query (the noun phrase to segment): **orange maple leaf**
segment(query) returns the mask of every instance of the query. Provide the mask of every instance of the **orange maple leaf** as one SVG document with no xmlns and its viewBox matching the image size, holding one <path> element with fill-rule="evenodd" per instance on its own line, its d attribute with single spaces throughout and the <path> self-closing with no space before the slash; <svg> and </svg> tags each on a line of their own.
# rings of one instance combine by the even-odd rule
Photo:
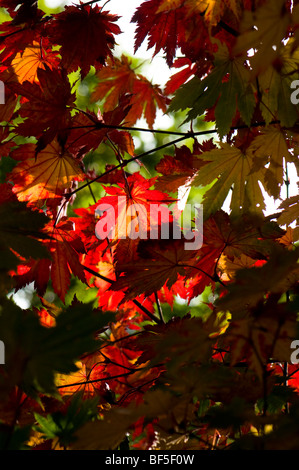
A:
<svg viewBox="0 0 299 470">
<path fill-rule="evenodd" d="M 74 159 L 70 153 L 63 151 L 56 138 L 52 143 L 48 144 L 46 148 L 35 158 L 35 144 L 24 144 L 12 153 L 13 158 L 24 160 L 17 164 L 11 173 L 10 177 L 14 184 L 13 191 L 17 196 L 20 201 L 25 201 L 32 205 L 40 208 L 47 199 L 48 204 L 56 206 L 60 203 L 63 192 L 69 188 L 74 179 L 81 180 L 85 177 L 79 162 L 80 161 Z"/>
<path fill-rule="evenodd" d="M 32 83 L 33 82 L 38 81 L 37 72 L 39 68 L 44 69 L 46 63 L 50 68 L 58 63 L 57 53 L 46 47 L 46 45 L 41 44 L 36 41 L 33 41 L 33 44 L 28 47 L 22 52 L 18 52 L 15 57 L 11 62 L 11 66 L 14 73 L 17 77 L 20 84 L 27 80 Z"/>
<path fill-rule="evenodd" d="M 132 95 L 130 102 L 131 109 L 126 116 L 126 125 L 133 125 L 143 114 L 150 128 L 152 128 L 156 117 L 156 107 L 166 113 L 168 100 L 163 94 L 161 90 L 158 86 L 151 83 L 147 78 L 140 74 L 136 74 L 131 67 L 131 63 L 129 59 L 123 55 L 120 60 L 116 58 L 108 63 L 107 67 L 100 70 L 96 75 L 100 82 L 93 92 L 91 98 L 93 102 L 100 100 L 105 99 L 103 107 L 104 111 L 110 111 L 116 107 L 120 99 L 124 94 L 128 93 Z"/>
<path fill-rule="evenodd" d="M 86 282 L 85 272 L 80 262 L 80 254 L 85 253 L 85 248 L 82 241 L 73 229 L 73 223 L 69 220 L 63 217 L 55 227 L 54 222 L 50 221 L 43 230 L 51 239 L 44 242 L 49 252 L 51 259 L 46 259 L 30 260 L 26 263 L 22 264 L 18 267 L 18 275 L 15 277 L 16 281 L 16 288 L 19 289 L 29 283 L 34 282 L 34 286 L 39 296 L 44 296 L 50 277 L 54 291 L 63 302 L 71 281 L 71 274 L 73 274 L 84 283 Z"/>
<path fill-rule="evenodd" d="M 71 89 L 66 70 L 56 68 L 51 70 L 47 64 L 44 64 L 44 68 L 37 68 L 37 74 L 38 82 L 31 83 L 27 79 L 23 84 L 13 81 L 7 83 L 8 87 L 14 92 L 22 96 L 19 113 L 22 118 L 26 118 L 25 121 L 20 123 L 17 128 L 20 134 L 26 136 L 34 136 L 38 138 L 37 150 L 40 151 L 58 135 L 63 134 L 69 127 L 71 123 L 71 108 L 74 104 L 75 96 Z"/>
</svg>

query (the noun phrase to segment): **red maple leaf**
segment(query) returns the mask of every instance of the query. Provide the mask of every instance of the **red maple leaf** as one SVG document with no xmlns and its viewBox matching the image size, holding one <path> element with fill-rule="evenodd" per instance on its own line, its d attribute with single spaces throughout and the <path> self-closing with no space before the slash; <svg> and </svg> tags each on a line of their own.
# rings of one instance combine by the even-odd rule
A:
<svg viewBox="0 0 299 470">
<path fill-rule="evenodd" d="M 193 177 L 200 167 L 206 163 L 200 159 L 201 153 L 210 147 L 212 148 L 216 146 L 210 141 L 204 142 L 200 145 L 196 140 L 194 141 L 193 152 L 185 145 L 175 148 L 175 156 L 165 155 L 156 166 L 155 170 L 163 176 L 158 176 L 155 185 L 156 188 L 161 190 L 163 188 L 169 192 L 176 192 L 180 186 L 190 186 Z"/>
<path fill-rule="evenodd" d="M 155 178 L 147 179 L 142 176 L 137 172 L 125 178 L 123 182 L 119 182 L 117 187 L 106 187 L 104 188 L 109 195 L 102 198 L 99 202 L 98 211 L 103 212 L 96 226 L 96 233 L 99 239 L 109 238 L 113 244 L 123 238 L 129 237 L 133 239 L 140 238 L 147 238 L 150 230 L 157 229 L 161 223 L 170 222 L 171 216 L 169 209 L 164 204 L 175 202 L 169 195 L 160 191 L 150 189 L 155 182 Z"/>
<path fill-rule="evenodd" d="M 13 19 L 12 24 L 17 25 L 29 22 L 31 22 L 35 19 L 37 15 L 42 16 L 42 11 L 38 9 L 38 2 L 35 0 L 1 0 L 1 7 L 6 8 L 10 15 Z"/>
<path fill-rule="evenodd" d="M 80 156 L 84 155 L 91 150 L 97 149 L 102 142 L 108 142 L 117 149 L 116 156 L 119 152 L 122 156 L 126 152 L 134 156 L 134 144 L 132 136 L 129 132 L 123 131 L 117 129 L 126 117 L 130 109 L 130 97 L 123 95 L 120 99 L 118 104 L 115 109 L 103 113 L 103 116 L 99 111 L 97 115 L 91 112 L 79 113 L 73 116 L 69 130 L 67 132 L 66 148 L 74 154 Z"/>
<path fill-rule="evenodd" d="M 27 80 L 30 82 L 38 81 L 37 72 L 39 68 L 45 68 L 46 63 L 50 69 L 58 66 L 59 62 L 57 51 L 53 51 L 51 45 L 47 39 L 48 38 L 42 38 L 39 42 L 35 41 L 30 45 L 29 45 L 23 50 L 17 53 L 12 61 L 10 57 L 8 61 L 8 80 L 12 80 L 16 79 L 20 84 Z"/>
<path fill-rule="evenodd" d="M 49 23 L 46 28 L 46 33 L 53 43 L 61 46 L 60 52 L 64 66 L 68 72 L 76 71 L 80 66 L 82 78 L 86 76 L 91 66 L 97 63 L 101 65 L 105 64 L 107 57 L 111 57 L 111 50 L 115 44 L 114 35 L 121 32 L 120 28 L 115 22 L 119 17 L 105 12 L 98 6 L 93 7 L 81 3 L 80 7 L 76 6 L 66 6 L 64 12 L 54 15 L 54 20 Z"/>
<path fill-rule="evenodd" d="M 166 53 L 166 59 L 168 66 L 172 65 L 178 43 L 178 36 L 182 33 L 184 28 L 181 22 L 182 19 L 180 10 L 176 9 L 171 9 L 168 11 L 164 11 L 157 13 L 162 0 L 150 0 L 143 3 L 136 9 L 131 21 L 138 24 L 137 25 L 135 36 L 135 53 L 147 36 L 148 36 L 148 49 L 155 47 L 154 54 L 155 56 L 162 48 Z"/>
<path fill-rule="evenodd" d="M 40 41 L 44 25 L 43 16 L 44 16 L 44 12 L 37 8 L 37 3 L 30 0 L 27 2 L 12 2 L 13 7 L 23 3 L 15 12 L 10 13 L 12 17 L 14 17 L 12 21 L 7 21 L 1 24 L 0 45 L 0 59 L 3 64 L 8 65 L 18 52 L 21 52 L 34 41 Z"/>
<path fill-rule="evenodd" d="M 34 261 L 30 260 L 26 263 L 21 264 L 18 269 L 18 274 L 15 278 L 16 282 L 16 288 L 18 289 L 31 282 L 34 282 L 34 287 L 39 295 L 43 297 L 48 285 L 49 279 L 51 279 L 53 288 L 55 292 L 60 298 L 64 302 L 66 294 L 70 285 L 71 277 L 72 273 L 83 282 L 86 282 L 85 272 L 79 260 L 79 254 L 85 252 L 84 244 L 74 230 L 73 223 L 65 218 L 63 218 L 55 227 L 52 221 L 45 226 L 44 231 L 51 239 L 44 242 L 52 259 L 41 259 Z"/>
<path fill-rule="evenodd" d="M 141 74 L 137 74 L 131 66 L 131 61 L 124 55 L 119 59 L 110 60 L 107 66 L 98 71 L 97 76 L 99 83 L 94 90 L 91 97 L 92 101 L 95 102 L 104 99 L 103 108 L 104 112 L 111 111 L 117 106 L 124 95 L 130 95 L 130 108 L 127 113 L 125 122 L 128 126 L 133 125 L 140 117 L 144 116 L 150 128 L 152 128 L 156 117 L 156 107 L 166 113 L 168 100 L 163 93 L 159 86 L 151 83 L 146 77 Z"/>
<path fill-rule="evenodd" d="M 13 82 L 9 83 L 9 87 L 15 92 L 24 97 L 19 113 L 22 118 L 27 118 L 24 122 L 18 125 L 18 131 L 21 135 L 28 136 L 34 136 L 39 139 L 37 148 L 39 151 L 52 141 L 57 134 L 64 134 L 64 130 L 68 128 L 71 122 L 71 108 L 74 104 L 75 96 L 71 91 L 70 84 L 65 69 L 59 69 L 51 70 L 45 63 L 45 68 L 37 70 L 37 76 L 39 84 L 26 81 L 22 84 Z"/>
</svg>

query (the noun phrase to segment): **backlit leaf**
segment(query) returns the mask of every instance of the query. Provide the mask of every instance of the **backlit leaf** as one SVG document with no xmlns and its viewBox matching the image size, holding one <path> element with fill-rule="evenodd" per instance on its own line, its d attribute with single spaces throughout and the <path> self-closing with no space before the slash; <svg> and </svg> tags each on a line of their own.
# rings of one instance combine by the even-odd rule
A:
<svg viewBox="0 0 299 470">
<path fill-rule="evenodd" d="M 14 183 L 13 191 L 17 196 L 20 201 L 27 201 L 33 206 L 40 207 L 47 201 L 49 205 L 58 205 L 65 190 L 69 189 L 73 180 L 81 181 L 84 177 L 81 165 L 77 162 L 70 153 L 62 149 L 57 140 L 55 140 L 37 155 L 35 159 L 35 153 L 36 147 L 32 144 L 25 144 L 12 154 L 17 159 L 22 159 L 22 161 L 16 165 L 11 174 L 11 178 Z"/>
<path fill-rule="evenodd" d="M 80 66 L 82 77 L 86 76 L 91 66 L 97 62 L 103 66 L 107 58 L 111 56 L 111 51 L 115 44 L 115 40 L 114 35 L 121 32 L 119 26 L 115 23 L 119 16 L 109 14 L 101 9 L 97 6 L 93 7 L 89 5 L 82 4 L 79 9 L 75 6 L 66 6 L 64 11 L 54 16 L 54 20 L 47 28 L 47 36 L 56 44 L 61 45 L 60 53 L 62 57 L 63 63 L 68 72 L 76 71 Z"/>
<path fill-rule="evenodd" d="M 246 209 L 253 213 L 261 211 L 264 207 L 262 192 L 258 184 L 258 178 L 262 179 L 259 173 L 252 174 L 253 164 L 253 159 L 251 154 L 246 152 L 244 153 L 236 147 L 232 147 L 226 143 L 220 143 L 220 148 L 206 152 L 201 155 L 201 159 L 208 162 L 199 171 L 194 181 L 194 185 L 205 185 L 216 181 L 211 188 L 205 194 L 203 202 L 204 207 L 203 211 L 205 219 L 221 208 L 231 188 L 232 190 L 232 196 L 230 206 L 233 214 L 237 215 Z"/>
</svg>

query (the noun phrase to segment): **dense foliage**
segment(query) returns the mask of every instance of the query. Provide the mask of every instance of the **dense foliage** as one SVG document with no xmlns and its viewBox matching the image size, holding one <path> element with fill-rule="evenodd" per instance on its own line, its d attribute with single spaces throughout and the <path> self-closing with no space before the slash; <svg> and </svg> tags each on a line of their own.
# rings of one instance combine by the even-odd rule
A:
<svg viewBox="0 0 299 470">
<path fill-rule="evenodd" d="M 139 60 L 114 53 L 120 31 L 114 5 L 91 2 L 70 5 L 53 14 L 43 10 L 36 0 L 1 0 L 0 55 L 0 77 L 5 87 L 5 104 L 0 105 L 1 139 L 0 184 L 0 338 L 5 348 L 5 364 L 0 365 L 0 441 L 2 449 L 299 449 L 299 360 L 292 342 L 298 338 L 298 212 L 299 196 L 288 197 L 288 169 L 298 167 L 298 113 L 296 86 L 299 79 L 299 4 L 288 0 L 142 0 L 133 17 L 136 53 L 145 40 L 155 55 L 163 54 L 172 74 L 165 87 L 152 83 L 142 72 Z M 186 200 L 192 210 L 192 234 L 200 235 L 198 206 L 202 203 L 203 243 L 189 250 L 182 216 Z M 155 128 L 157 111 L 173 116 L 175 125 L 166 131 Z M 21 308 L 16 295 L 31 286 L 30 305 Z M 280 204 L 274 215 L 265 214 L 265 194 Z M 145 148 L 142 137 L 148 132 L 155 136 L 153 148 Z M 150 213 L 151 206 L 163 207 L 160 218 Z M 171 228 L 166 237 L 163 227 Z"/>
</svg>

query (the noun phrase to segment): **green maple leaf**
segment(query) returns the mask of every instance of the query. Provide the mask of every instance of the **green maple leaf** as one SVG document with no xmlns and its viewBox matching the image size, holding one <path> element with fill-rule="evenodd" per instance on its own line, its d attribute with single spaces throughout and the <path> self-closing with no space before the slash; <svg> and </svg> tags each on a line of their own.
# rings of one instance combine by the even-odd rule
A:
<svg viewBox="0 0 299 470">
<path fill-rule="evenodd" d="M 0 268 L 5 270 L 14 269 L 20 261 L 14 252 L 26 258 L 32 257 L 35 258 L 48 258 L 49 255 L 46 249 L 39 240 L 47 237 L 41 230 L 49 219 L 44 214 L 36 211 L 31 211 L 27 208 L 26 204 L 18 201 L 8 201 L 0 205 Z"/>
<path fill-rule="evenodd" d="M 258 179 L 263 180 L 263 168 L 258 172 L 252 173 L 253 165 L 253 159 L 251 153 L 247 152 L 243 153 L 239 148 L 233 147 L 226 143 L 220 143 L 220 148 L 202 154 L 200 158 L 208 162 L 198 172 L 193 182 L 194 186 L 204 186 L 215 181 L 211 188 L 205 193 L 203 201 L 203 214 L 205 221 L 211 215 L 221 208 L 230 190 L 233 188 L 230 207 L 232 211 L 232 215 L 237 215 L 242 212 L 247 211 L 254 213 L 259 212 L 264 208 L 264 202 Z"/>
<path fill-rule="evenodd" d="M 283 209 L 283 211 L 280 216 L 279 215 L 278 222 L 282 225 L 287 224 L 291 224 L 293 221 L 298 219 L 299 215 L 299 197 L 298 195 L 290 197 L 284 200 L 279 207 L 279 209 Z"/>
<path fill-rule="evenodd" d="M 262 130 L 261 134 L 254 139 L 250 145 L 249 150 L 252 151 L 259 162 L 261 167 L 263 167 L 268 163 L 270 164 L 265 170 L 264 180 L 265 182 L 265 188 L 269 194 L 275 198 L 279 198 L 281 186 L 284 184 L 284 161 L 292 162 L 293 158 L 287 146 L 286 137 L 281 128 L 274 126 L 270 126 Z"/>
<path fill-rule="evenodd" d="M 259 90 L 261 95 L 260 108 L 263 117 L 267 125 L 277 118 L 280 122 L 281 126 L 288 127 L 293 126 L 298 118 L 298 105 L 293 104 L 291 100 L 292 87 L 291 86 L 292 82 L 299 79 L 299 75 L 298 71 L 299 65 L 299 49 L 294 49 L 295 45 L 291 38 L 285 46 L 277 52 L 275 60 L 264 70 L 259 74 L 258 78 Z"/>
<path fill-rule="evenodd" d="M 286 36 L 288 26 L 291 24 L 291 16 L 285 5 L 285 0 L 269 0 L 254 11 L 245 10 L 243 16 L 240 27 L 240 33 L 234 51 L 236 54 L 245 53 L 253 48 L 258 50 L 254 54 L 250 59 L 250 63 L 256 74 L 267 68 L 275 58 L 278 50 L 283 47 L 282 39 Z"/>
<path fill-rule="evenodd" d="M 58 439 L 61 446 L 68 446 L 71 442 L 75 440 L 74 433 L 87 422 L 97 417 L 97 410 L 98 398 L 87 400 L 82 400 L 82 396 L 80 393 L 73 396 L 66 412 L 58 411 L 48 415 L 45 417 L 36 413 L 35 412 L 35 417 L 38 424 L 36 431 L 41 433 L 45 439 Z"/>
<path fill-rule="evenodd" d="M 234 118 L 238 109 L 245 124 L 250 125 L 255 105 L 255 100 L 253 87 L 249 82 L 250 72 L 244 65 L 244 60 L 238 57 L 231 57 L 226 46 L 220 44 L 218 51 L 215 55 L 214 68 L 208 76 L 202 80 L 195 76 L 194 78 L 181 87 L 180 87 L 170 105 L 169 111 L 175 111 L 189 109 L 186 121 L 191 120 L 203 115 L 206 110 L 212 108 L 216 102 L 215 115 L 217 129 L 221 137 L 228 133 Z"/>
<path fill-rule="evenodd" d="M 94 351 L 98 344 L 93 335 L 113 319 L 110 314 L 103 314 L 93 309 L 91 304 L 81 304 L 75 302 L 57 316 L 55 327 L 47 328 L 41 325 L 35 312 L 31 310 L 24 311 L 7 298 L 0 307 L 0 329 L 1 339 L 5 345 L 5 363 L 3 367 L 6 373 L 0 376 L 0 395 L 10 387 L 19 386 L 30 396 L 37 397 L 38 393 L 58 395 L 55 383 L 56 373 L 68 374 L 77 370 L 76 362 L 82 354 Z"/>
</svg>

